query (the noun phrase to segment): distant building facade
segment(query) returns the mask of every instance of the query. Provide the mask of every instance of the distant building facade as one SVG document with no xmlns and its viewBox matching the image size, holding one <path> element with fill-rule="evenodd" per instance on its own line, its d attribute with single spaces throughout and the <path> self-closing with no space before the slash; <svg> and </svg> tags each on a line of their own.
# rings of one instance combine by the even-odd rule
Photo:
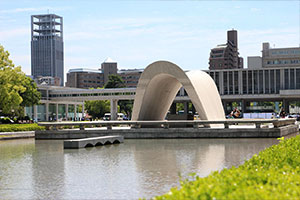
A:
<svg viewBox="0 0 300 200">
<path fill-rule="evenodd" d="M 218 45 L 215 48 L 211 49 L 209 61 L 209 69 L 211 70 L 230 69 L 234 69 L 243 68 L 243 58 L 239 57 L 238 46 L 238 42 L 237 31 L 235 30 L 231 30 L 227 32 L 227 43 Z"/>
<path fill-rule="evenodd" d="M 258 56 L 249 56 L 251 57 L 247 57 L 247 63 L 248 69 L 258 69 L 262 68 L 262 57 Z"/>
<path fill-rule="evenodd" d="M 118 75 L 120 75 L 123 80 L 126 87 L 129 88 L 133 88 L 137 87 L 138 82 L 141 75 L 144 70 L 145 69 L 122 69 L 118 71 Z"/>
<path fill-rule="evenodd" d="M 44 15 L 32 15 L 31 18 L 31 73 L 34 78 L 37 78 L 38 76 L 49 77 L 58 77 L 62 80 L 60 82 L 62 87 L 64 80 L 64 62 L 63 27 L 63 18 L 54 14 L 46 14 Z"/>
<path fill-rule="evenodd" d="M 94 88 L 103 87 L 104 85 L 104 76 L 102 72 L 102 70 L 89 69 L 83 68 L 78 68 L 76 69 L 70 69 L 68 73 L 67 74 L 67 78 L 66 87 L 81 88 Z"/>
<path fill-rule="evenodd" d="M 57 86 L 61 86 L 61 78 L 59 77 L 50 77 L 52 76 L 45 77 L 39 76 L 34 79 L 34 80 L 38 85 L 42 85 Z"/>
<path fill-rule="evenodd" d="M 258 68 L 266 68 L 281 67 L 285 68 L 286 67 L 300 67 L 300 47 L 279 48 L 271 48 L 269 43 L 263 43 L 262 46 L 262 56 L 251 56 L 247 58 L 248 60 L 248 68 L 254 69 L 253 68 L 253 67 Z"/>
<path fill-rule="evenodd" d="M 67 87 L 82 88 L 96 88 L 100 87 L 102 88 L 107 83 L 109 75 L 113 74 L 117 74 L 120 75 L 124 82 L 125 86 L 125 87 L 130 88 L 136 87 L 141 74 L 143 71 L 143 69 L 132 69 L 124 70 L 126 69 L 118 70 L 117 66 L 117 62 L 112 60 L 111 58 L 107 58 L 101 65 L 101 69 L 95 70 L 97 69 L 86 69 L 84 68 L 70 69 L 68 73 L 67 74 L 67 80 L 66 85 Z"/>
</svg>

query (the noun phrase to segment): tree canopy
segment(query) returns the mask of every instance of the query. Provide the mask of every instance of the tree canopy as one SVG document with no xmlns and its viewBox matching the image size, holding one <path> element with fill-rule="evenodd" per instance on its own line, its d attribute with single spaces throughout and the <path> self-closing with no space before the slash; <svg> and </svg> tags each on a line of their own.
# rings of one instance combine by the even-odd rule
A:
<svg viewBox="0 0 300 200">
<path fill-rule="evenodd" d="M 125 87 L 125 86 L 124 82 L 120 76 L 115 74 L 111 74 L 110 76 L 109 74 L 109 79 L 105 85 L 104 88 L 121 88 Z"/>
<path fill-rule="evenodd" d="M 31 78 L 27 77 L 21 70 L 20 66 L 15 67 L 14 63 L 9 58 L 9 52 L 4 50 L 4 46 L 0 45 L 0 113 L 13 116 L 17 115 L 21 115 L 24 113 L 19 111 L 25 110 L 21 107 L 33 105 L 38 103 L 40 99 L 40 94 L 37 90 L 37 86 L 36 85 Z"/>
<path fill-rule="evenodd" d="M 88 114 L 92 116 L 93 119 L 98 118 L 100 119 L 101 118 L 105 115 L 103 114 L 110 112 L 110 102 L 108 100 L 104 101 L 98 100 L 92 100 L 90 101 L 85 101 L 85 110 L 87 110 Z"/>
</svg>

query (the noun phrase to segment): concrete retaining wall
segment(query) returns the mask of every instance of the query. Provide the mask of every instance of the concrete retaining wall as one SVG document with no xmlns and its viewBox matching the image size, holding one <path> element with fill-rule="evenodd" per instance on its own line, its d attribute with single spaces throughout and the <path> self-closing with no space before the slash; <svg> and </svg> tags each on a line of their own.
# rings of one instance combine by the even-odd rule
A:
<svg viewBox="0 0 300 200">
<path fill-rule="evenodd" d="M 202 128 L 198 129 L 190 128 L 176 128 L 164 129 L 152 128 L 130 129 L 123 129 L 101 130 L 58 130 L 36 131 L 35 136 L 36 139 L 75 139 L 91 137 L 95 137 L 111 135 L 122 135 L 126 139 L 143 139 L 150 138 L 148 139 L 163 138 L 275 138 L 284 136 L 298 132 L 298 125 L 289 125 L 284 127 L 274 128 L 232 128 L 228 129 L 208 128 Z"/>
<path fill-rule="evenodd" d="M 34 138 L 35 136 L 35 131 L 21 131 L 19 132 L 0 132 L 0 140 L 19 139 L 30 138 Z"/>
</svg>

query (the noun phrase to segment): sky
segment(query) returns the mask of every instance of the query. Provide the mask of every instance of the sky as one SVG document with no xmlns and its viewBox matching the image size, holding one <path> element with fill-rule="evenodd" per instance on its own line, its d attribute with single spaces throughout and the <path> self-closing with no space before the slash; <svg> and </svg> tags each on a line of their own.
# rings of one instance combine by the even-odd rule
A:
<svg viewBox="0 0 300 200">
<path fill-rule="evenodd" d="M 269 42 L 271 46 L 276 48 L 293 47 L 299 47 L 300 41 L 300 0 L 290 1 L 236 1 L 225 0 L 221 1 L 169 1 L 105 0 L 101 1 L 93 0 L 44 0 L 40 1 L 32 0 L 0 0 L 0 44 L 10 52 L 14 64 L 22 66 L 22 70 L 27 74 L 31 74 L 30 15 L 52 13 L 63 17 L 64 45 L 64 70 L 66 74 L 71 68 L 87 68 L 98 69 L 107 56 L 118 62 L 118 69 L 125 69 L 144 68 L 153 62 L 160 60 L 166 60 L 176 64 L 185 70 L 207 70 L 210 50 L 219 44 L 226 43 L 228 30 L 234 29 L 238 31 L 238 46 L 240 54 L 244 59 L 244 67 L 247 67 L 247 56 L 261 56 L 262 42 Z"/>
</svg>

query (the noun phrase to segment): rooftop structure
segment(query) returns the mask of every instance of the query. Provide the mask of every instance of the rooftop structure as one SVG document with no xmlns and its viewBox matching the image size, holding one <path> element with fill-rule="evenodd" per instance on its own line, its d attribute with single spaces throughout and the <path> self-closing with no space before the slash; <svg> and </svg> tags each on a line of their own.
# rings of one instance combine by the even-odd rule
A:
<svg viewBox="0 0 300 200">
<path fill-rule="evenodd" d="M 102 63 L 117 63 L 117 62 L 113 60 L 109 57 Z"/>
</svg>

